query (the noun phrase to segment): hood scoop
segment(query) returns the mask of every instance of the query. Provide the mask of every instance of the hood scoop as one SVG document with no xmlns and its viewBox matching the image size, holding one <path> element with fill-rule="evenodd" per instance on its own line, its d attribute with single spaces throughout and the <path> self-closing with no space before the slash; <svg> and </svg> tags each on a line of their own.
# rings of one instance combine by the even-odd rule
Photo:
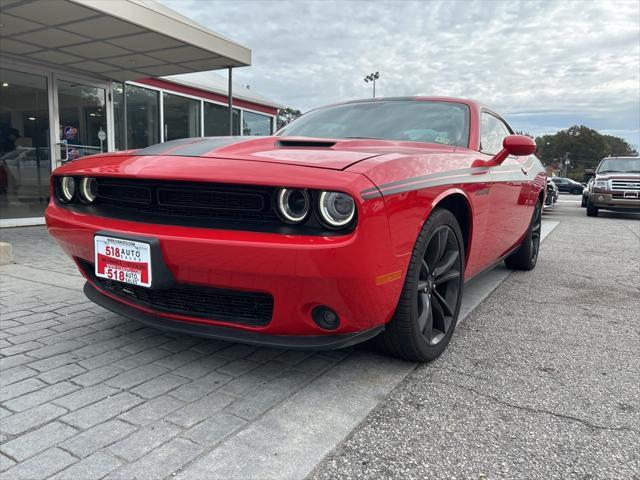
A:
<svg viewBox="0 0 640 480">
<path fill-rule="evenodd" d="M 275 144 L 280 148 L 293 148 L 291 147 L 306 148 L 312 147 L 319 148 L 329 148 L 333 147 L 337 143 L 334 141 L 321 140 L 305 139 L 281 139 Z"/>
</svg>

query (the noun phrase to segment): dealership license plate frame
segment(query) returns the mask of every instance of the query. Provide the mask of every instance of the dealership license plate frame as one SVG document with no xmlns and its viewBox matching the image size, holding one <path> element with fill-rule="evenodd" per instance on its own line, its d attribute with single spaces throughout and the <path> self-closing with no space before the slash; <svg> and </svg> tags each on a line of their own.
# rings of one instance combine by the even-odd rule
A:
<svg viewBox="0 0 640 480">
<path fill-rule="evenodd" d="M 108 234 L 96 234 L 94 237 L 94 246 L 95 260 L 94 273 L 96 277 L 116 281 L 127 284 L 148 288 L 152 288 L 153 276 L 153 248 L 151 242 L 112 236 Z M 108 246 L 115 248 L 124 248 L 129 251 L 140 253 L 139 261 L 135 261 L 136 257 L 131 255 L 120 258 L 107 254 L 106 247 Z M 107 267 L 109 265 L 115 265 L 120 262 L 119 268 Z M 106 268 L 111 268 L 111 276 L 107 273 Z M 120 277 L 120 272 L 126 273 Z"/>
</svg>

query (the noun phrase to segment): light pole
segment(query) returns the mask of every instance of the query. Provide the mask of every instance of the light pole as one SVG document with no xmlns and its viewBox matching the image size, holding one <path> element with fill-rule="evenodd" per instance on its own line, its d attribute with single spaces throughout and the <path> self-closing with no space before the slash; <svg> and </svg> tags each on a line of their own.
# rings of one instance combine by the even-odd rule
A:
<svg viewBox="0 0 640 480">
<path fill-rule="evenodd" d="M 379 80 L 380 75 L 379 72 L 375 72 L 368 75 L 364 78 L 364 82 L 366 83 L 371 82 L 373 83 L 373 98 L 375 98 L 375 83 L 378 78 Z"/>
</svg>

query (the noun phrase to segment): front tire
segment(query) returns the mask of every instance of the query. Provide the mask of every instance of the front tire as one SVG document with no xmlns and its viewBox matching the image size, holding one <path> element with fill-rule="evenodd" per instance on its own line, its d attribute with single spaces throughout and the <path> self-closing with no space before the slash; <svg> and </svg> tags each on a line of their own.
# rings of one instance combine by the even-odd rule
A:
<svg viewBox="0 0 640 480">
<path fill-rule="evenodd" d="M 382 334 L 375 341 L 388 353 L 411 361 L 424 362 L 433 360 L 441 354 L 449 343 L 457 322 L 462 298 L 464 274 L 464 245 L 460 228 L 455 216 L 447 209 L 436 209 L 431 214 L 421 229 L 412 253 L 398 305 L 393 317 Z"/>
<path fill-rule="evenodd" d="M 590 198 L 587 202 L 587 211 L 586 209 L 587 216 L 592 217 L 597 217 L 599 213 L 599 211 L 598 207 L 594 206 L 591 201 Z"/>
<path fill-rule="evenodd" d="M 587 205 L 587 197 L 583 195 L 581 203 L 581 207 L 585 208 Z"/>
<path fill-rule="evenodd" d="M 532 270 L 536 265 L 538 256 L 541 234 L 541 202 L 538 202 L 535 207 L 530 226 L 523 241 L 516 251 L 505 259 L 505 264 L 509 269 L 518 270 Z"/>
</svg>

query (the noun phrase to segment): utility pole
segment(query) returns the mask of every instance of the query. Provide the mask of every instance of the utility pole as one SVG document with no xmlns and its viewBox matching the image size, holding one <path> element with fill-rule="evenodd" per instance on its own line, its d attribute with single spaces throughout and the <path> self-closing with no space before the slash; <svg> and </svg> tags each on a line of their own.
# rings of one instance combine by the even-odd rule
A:
<svg viewBox="0 0 640 480">
<path fill-rule="evenodd" d="M 376 96 L 375 91 L 375 84 L 376 80 L 380 78 L 380 74 L 379 72 L 375 72 L 368 75 L 364 78 L 364 82 L 367 83 L 372 82 L 373 86 L 373 98 L 377 97 Z"/>
<path fill-rule="evenodd" d="M 568 167 L 570 164 L 569 156 L 569 152 L 566 152 L 564 158 L 563 164 L 563 168 L 564 172 L 563 177 L 566 178 L 568 173 Z"/>
</svg>

